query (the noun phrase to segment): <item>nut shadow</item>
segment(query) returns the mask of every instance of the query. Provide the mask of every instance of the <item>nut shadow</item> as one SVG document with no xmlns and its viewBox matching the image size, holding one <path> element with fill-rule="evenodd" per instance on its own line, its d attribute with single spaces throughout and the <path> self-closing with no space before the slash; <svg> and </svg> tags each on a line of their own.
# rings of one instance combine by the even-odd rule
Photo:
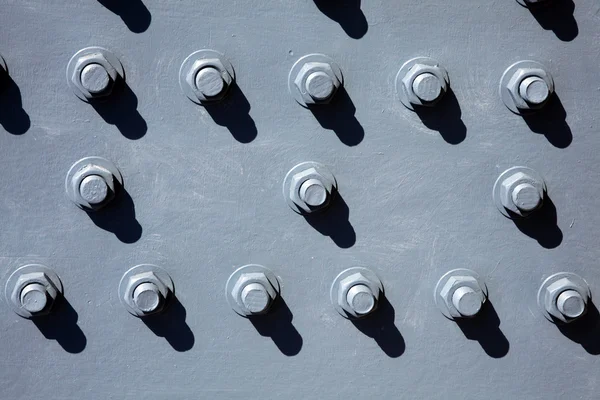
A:
<svg viewBox="0 0 600 400">
<path fill-rule="evenodd" d="M 115 188 L 117 192 L 116 198 L 109 204 L 105 207 L 97 211 L 91 211 L 86 213 L 94 224 L 100 228 L 113 233 L 121 242 L 129 244 L 137 242 L 142 237 L 142 228 L 135 216 L 135 207 L 132 198 L 124 188 L 119 185 Z"/>
<path fill-rule="evenodd" d="M 571 143 L 573 139 L 572 132 L 566 120 L 567 114 L 558 96 L 554 93 L 547 104 L 540 110 L 534 113 L 523 115 L 524 120 L 532 131 L 536 133 L 543 134 L 550 143 L 554 146 L 562 149 L 568 147 Z"/>
<path fill-rule="evenodd" d="M 562 241 L 563 237 L 562 231 L 557 224 L 557 212 L 554 204 L 546 192 L 544 202 L 541 208 L 533 213 L 528 217 L 524 218 L 515 216 L 512 220 L 516 226 L 521 232 L 534 239 L 544 248 L 551 249 L 558 247 Z"/>
<path fill-rule="evenodd" d="M 146 122 L 137 110 L 138 101 L 136 96 L 128 85 L 121 78 L 115 83 L 115 87 L 112 93 L 107 98 L 97 101 L 93 101 L 90 103 L 106 123 L 113 125 L 128 139 L 135 140 L 142 138 L 146 133 L 148 128 Z"/>
<path fill-rule="evenodd" d="M 146 31 L 150 25 L 151 21 L 151 13 L 141 0 L 130 0 L 126 1 L 116 0 L 98 0 L 99 3 L 112 12 L 120 17 L 131 32 L 137 33 L 141 33 Z"/>
<path fill-rule="evenodd" d="M 341 142 L 348 146 L 355 146 L 362 142 L 364 135 L 364 129 L 355 116 L 356 109 L 346 90 L 341 86 L 329 104 L 321 104 L 308 107 L 323 129 L 333 130 Z"/>
<path fill-rule="evenodd" d="M 219 102 L 205 105 L 205 108 L 216 124 L 226 127 L 230 132 L 234 139 L 241 143 L 250 143 L 256 138 L 258 133 L 255 122 L 249 114 L 251 107 L 247 99 L 237 84 L 233 81 L 226 98 Z"/>
<path fill-rule="evenodd" d="M 583 347 L 585 351 L 592 355 L 600 355 L 600 316 L 598 310 L 594 304 L 590 301 L 588 304 L 587 314 L 579 319 L 568 324 L 564 324 L 559 321 L 555 321 L 557 327 L 562 334 L 574 342 L 578 343 Z"/>
<path fill-rule="evenodd" d="M 456 145 L 464 141 L 467 133 L 467 129 L 461 118 L 462 113 L 457 98 L 450 87 L 443 98 L 433 107 L 415 106 L 415 111 L 425 126 L 432 130 L 438 131 L 444 140 L 449 144 Z"/>
<path fill-rule="evenodd" d="M 77 324 L 78 319 L 78 315 L 64 296 L 58 300 L 54 307 L 55 307 L 49 315 L 34 317 L 32 320 L 33 322 L 46 339 L 55 340 L 66 352 L 75 354 L 80 353 L 84 350 L 87 344 L 87 338 Z"/>
<path fill-rule="evenodd" d="M 336 245 L 341 248 L 350 248 L 356 243 L 356 234 L 353 227 L 349 221 L 349 209 L 346 203 L 337 190 L 334 195 L 335 197 L 327 209 L 313 214 L 302 214 L 308 223 L 316 230 L 325 236 L 329 236 Z"/>
<path fill-rule="evenodd" d="M 157 336 L 162 337 L 170 344 L 173 349 L 179 352 L 184 352 L 193 348 L 195 341 L 194 335 L 190 328 L 185 321 L 186 317 L 186 310 L 176 297 L 173 297 L 168 307 L 163 312 L 141 318 L 142 322 Z"/>
<path fill-rule="evenodd" d="M 389 357 L 396 358 L 402 355 L 405 350 L 405 342 L 399 330 L 395 325 L 395 310 L 384 295 L 379 300 L 378 308 L 373 314 L 361 319 L 350 320 L 354 326 L 365 335 L 375 340 L 383 352 Z"/>
<path fill-rule="evenodd" d="M 551 30 L 560 41 L 573 41 L 579 34 L 578 24 L 574 17 L 575 3 L 571 0 L 553 0 L 527 6 L 533 16 L 544 30 Z"/>
<path fill-rule="evenodd" d="M 29 116 L 22 106 L 22 98 L 21 93 L 17 85 L 11 77 L 7 74 L 0 77 L 0 125 L 9 133 L 16 135 L 20 135 L 25 133 L 29 130 L 31 123 Z"/>
<path fill-rule="evenodd" d="M 360 39 L 368 32 L 368 23 L 366 18 L 360 7 L 361 7 L 361 0 L 339 0 L 335 1 L 327 0 L 314 0 L 315 4 L 320 11 L 329 18 L 339 24 L 348 36 L 354 39 Z"/>
<path fill-rule="evenodd" d="M 457 319 L 456 323 L 467 339 L 478 341 L 480 345 L 487 355 L 493 358 L 501 358 L 507 355 L 509 351 L 510 345 L 506 337 L 500 329 L 500 320 L 492 304 L 488 299 L 484 304 L 482 308 L 476 317 L 468 319 Z"/>
<path fill-rule="evenodd" d="M 293 315 L 283 298 L 278 298 L 269 313 L 264 315 L 252 316 L 248 318 L 259 334 L 265 337 L 270 337 L 281 353 L 287 356 L 294 356 L 299 353 L 303 345 L 303 339 L 292 323 Z"/>
</svg>

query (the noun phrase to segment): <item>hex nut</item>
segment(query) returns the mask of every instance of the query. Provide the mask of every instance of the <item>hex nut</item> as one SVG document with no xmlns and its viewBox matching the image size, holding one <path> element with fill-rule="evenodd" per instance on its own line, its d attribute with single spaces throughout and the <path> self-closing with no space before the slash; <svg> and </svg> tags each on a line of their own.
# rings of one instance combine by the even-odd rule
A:
<svg viewBox="0 0 600 400">
<path fill-rule="evenodd" d="M 96 211 L 104 207 L 112 201 L 123 185 L 122 175 L 116 166 L 111 162 L 105 159 L 98 157 L 87 157 L 78 161 L 72 165 L 67 175 L 65 182 L 65 186 L 68 197 L 79 207 L 87 211 Z"/>
<path fill-rule="evenodd" d="M 364 318 L 373 313 L 377 309 L 381 296 L 383 296 L 383 285 L 380 280 L 371 270 L 360 267 L 354 267 L 343 271 L 334 279 L 330 291 L 330 297 L 333 305 L 337 312 L 345 318 L 354 319 Z M 352 298 L 356 299 L 356 295 L 361 297 L 356 304 L 350 304 L 348 300 Z"/>
<path fill-rule="evenodd" d="M 288 77 L 288 89 L 290 93 L 299 104 L 306 108 L 318 105 L 327 104 L 331 102 L 339 88 L 343 86 L 343 77 L 341 69 L 337 63 L 331 58 L 323 54 L 308 54 L 297 60 L 290 70 Z"/>
<path fill-rule="evenodd" d="M 280 285 L 279 281 L 272 271 L 260 265 L 250 264 L 241 267 L 235 270 L 230 276 L 226 285 L 226 297 L 229 304 L 238 315 L 245 317 L 249 317 L 267 314 L 280 295 Z"/>
<path fill-rule="evenodd" d="M 444 316 L 452 320 L 456 319 L 469 318 L 475 317 L 487 300 L 487 287 L 481 278 L 476 272 L 466 269 L 456 269 L 448 272 L 439 279 L 434 291 L 434 300 L 438 308 Z"/>
<path fill-rule="evenodd" d="M 395 87 L 397 96 L 404 106 L 411 110 L 415 111 L 415 106 L 420 107 L 430 107 L 435 105 L 443 98 L 444 94 L 448 92 L 450 83 L 449 76 L 447 70 L 437 61 L 428 57 L 418 57 L 407 61 L 401 67 L 396 76 Z"/>
<path fill-rule="evenodd" d="M 554 81 L 552 76 L 548 70 L 540 63 L 526 60 L 517 62 L 506 69 L 501 79 L 500 86 L 500 94 L 503 101 L 507 108 L 517 114 L 526 114 L 543 108 L 548 102 L 554 92 Z M 531 93 L 534 95 L 531 99 L 527 97 L 527 89 L 523 87 L 524 83 L 531 87 L 537 88 Z"/>
<path fill-rule="evenodd" d="M 116 84 L 125 77 L 123 67 L 117 57 L 111 51 L 98 47 L 88 47 L 77 52 L 71 59 L 67 67 L 67 77 L 69 85 L 76 95 L 82 100 L 88 102 L 105 98 L 111 95 Z M 89 74 L 93 83 L 97 85 L 103 85 L 96 90 L 91 90 L 84 84 L 82 76 L 89 66 L 97 65 L 102 68 L 96 68 L 94 72 Z M 102 70 L 106 73 L 103 76 L 99 74 Z"/>
<path fill-rule="evenodd" d="M 543 282 L 538 292 L 538 303 L 547 319 L 556 323 L 570 323 L 582 317 L 587 311 L 587 307 L 591 299 L 591 293 L 587 282 L 582 278 L 574 274 L 562 272 L 551 276 Z M 564 303 L 570 299 L 563 298 L 565 294 L 573 294 L 572 298 L 577 302 L 583 304 L 576 304 L 577 313 L 569 315 L 568 305 L 566 308 Z"/>
<path fill-rule="evenodd" d="M 283 195 L 288 205 L 296 212 L 302 214 L 308 214 L 320 211 L 328 207 L 335 196 L 337 189 L 337 183 L 333 175 L 328 168 L 319 163 L 313 162 L 305 162 L 297 165 L 290 170 L 284 179 L 283 186 Z"/>
<path fill-rule="evenodd" d="M 179 77 L 180 86 L 185 95 L 193 102 L 201 105 L 205 105 L 217 102 L 223 100 L 229 92 L 235 81 L 235 72 L 231 63 L 224 55 L 213 50 L 203 49 L 192 53 L 185 59 L 180 68 Z M 217 81 L 219 76 L 222 81 Z"/>
<path fill-rule="evenodd" d="M 122 278 L 119 287 L 119 296 L 122 304 L 124 305 L 128 312 L 137 317 L 143 317 L 162 312 L 167 308 L 175 294 L 173 282 L 168 273 L 163 269 L 157 266 L 149 264 L 142 264 L 132 268 L 125 273 Z M 155 288 L 159 291 L 154 296 L 150 303 L 155 302 L 152 307 L 146 308 L 136 303 L 137 289 L 147 285 L 147 289 Z"/>
<path fill-rule="evenodd" d="M 48 315 L 52 310 L 59 297 L 62 295 L 63 289 L 62 283 L 56 273 L 47 267 L 39 264 L 32 264 L 21 267 L 12 273 L 7 281 L 5 289 L 6 300 L 17 314 L 25 318 L 31 318 L 44 315 Z M 32 289 L 29 294 L 34 293 L 33 299 L 33 303 L 37 303 L 38 300 L 43 301 L 42 305 L 36 308 L 36 304 L 29 304 L 33 307 L 27 307 L 23 302 L 24 292 L 27 288 Z M 41 294 L 44 298 L 42 299 L 38 298 Z"/>
<path fill-rule="evenodd" d="M 493 195 L 496 206 L 504 215 L 510 218 L 521 218 L 526 217 L 542 207 L 546 191 L 546 186 L 544 180 L 539 173 L 529 168 L 519 166 L 510 168 L 503 172 L 498 178 L 495 183 L 493 191 Z"/>
</svg>

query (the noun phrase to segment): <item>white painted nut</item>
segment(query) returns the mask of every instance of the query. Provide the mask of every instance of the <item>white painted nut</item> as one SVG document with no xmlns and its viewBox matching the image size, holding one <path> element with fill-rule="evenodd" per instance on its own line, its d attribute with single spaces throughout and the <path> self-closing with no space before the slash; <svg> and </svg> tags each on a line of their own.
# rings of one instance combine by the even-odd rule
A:
<svg viewBox="0 0 600 400">
<path fill-rule="evenodd" d="M 508 68 L 504 73 L 501 79 L 500 88 L 500 94 L 506 106 L 512 111 L 518 114 L 526 113 L 538 110 L 545 106 L 554 92 L 554 82 L 552 77 L 548 70 L 541 64 L 533 61 L 519 61 Z"/>
<path fill-rule="evenodd" d="M 501 212 L 506 216 L 511 218 L 520 217 L 527 217 L 535 211 L 542 207 L 545 195 L 546 187 L 544 180 L 537 172 L 526 167 L 512 167 L 502 173 L 497 180 L 494 186 L 494 201 Z"/>
<path fill-rule="evenodd" d="M 201 105 L 213 103 L 223 100 L 227 95 L 235 80 L 235 73 L 232 64 L 226 59 L 224 55 L 213 50 L 206 49 L 195 52 L 189 55 L 181 65 L 179 78 L 181 89 L 191 101 Z"/>
<path fill-rule="evenodd" d="M 67 194 L 72 201 L 79 207 L 87 211 L 95 211 L 101 209 L 112 201 L 123 184 L 122 176 L 116 166 L 111 162 L 105 159 L 98 157 L 86 157 L 73 164 L 68 173 L 66 178 L 65 185 Z"/>
<path fill-rule="evenodd" d="M 321 54 L 309 54 L 299 59 L 294 65 L 289 73 L 288 82 L 289 90 L 299 104 L 305 107 L 330 103 L 338 90 L 343 84 L 343 79 L 340 67 L 328 56 Z"/>
<path fill-rule="evenodd" d="M 570 273 L 563 272 L 551 276 L 543 282 L 538 292 L 538 303 L 547 319 L 553 322 L 569 323 L 583 316 L 587 311 L 587 306 L 591 299 L 591 293 L 586 281 L 577 275 Z"/>
<path fill-rule="evenodd" d="M 476 316 L 480 311 L 487 299 L 487 289 L 483 281 L 478 274 L 473 271 L 465 269 L 457 269 L 448 272 L 439 280 L 434 291 L 434 299 L 436 304 L 442 313 L 449 319 L 466 318 L 471 318 Z"/>
<path fill-rule="evenodd" d="M 380 280 L 373 272 L 365 268 L 355 267 L 341 272 L 334 280 L 331 287 L 330 294 L 331 300 L 334 307 L 338 313 L 346 318 L 363 318 L 373 313 L 378 307 L 379 300 L 383 293 L 383 286 Z"/>
<path fill-rule="evenodd" d="M 143 317 L 162 312 L 169 304 L 170 299 L 174 297 L 174 287 L 172 279 L 165 270 L 157 266 L 149 264 L 142 264 L 132 268 L 125 273 L 122 278 L 119 287 L 119 296 L 127 311 L 138 317 Z"/>
<path fill-rule="evenodd" d="M 449 89 L 449 77 L 447 71 L 435 60 L 425 57 L 419 57 L 410 60 L 403 64 L 396 77 L 396 91 L 397 95 L 403 104 L 413 111 L 415 106 L 422 106 L 431 107 L 438 103 Z"/>
<path fill-rule="evenodd" d="M 284 195 L 288 204 L 295 211 L 304 214 L 310 214 L 324 209 L 330 205 L 331 201 L 334 196 L 337 185 L 335 179 L 329 170 L 321 164 L 313 162 L 306 162 L 297 165 L 289 171 L 284 180 Z"/>
<path fill-rule="evenodd" d="M 62 284 L 57 274 L 47 267 L 37 264 L 30 264 L 22 267 L 13 272 L 7 281 L 5 289 L 6 300 L 17 314 L 26 318 L 31 318 L 49 314 L 63 290 Z"/>
<path fill-rule="evenodd" d="M 278 297 L 280 288 L 279 282 L 273 272 L 263 266 L 251 264 L 241 267 L 232 273 L 227 282 L 226 287 L 226 296 L 229 303 L 233 310 L 240 315 L 246 317 L 261 315 L 268 313 Z"/>
<path fill-rule="evenodd" d="M 88 47 L 77 52 L 71 59 L 67 67 L 67 77 L 69 85 L 76 95 L 81 99 L 87 102 L 107 97 L 112 93 L 115 86 L 119 79 L 124 79 L 124 71 L 122 65 L 116 56 L 108 50 L 98 47 Z"/>
</svg>

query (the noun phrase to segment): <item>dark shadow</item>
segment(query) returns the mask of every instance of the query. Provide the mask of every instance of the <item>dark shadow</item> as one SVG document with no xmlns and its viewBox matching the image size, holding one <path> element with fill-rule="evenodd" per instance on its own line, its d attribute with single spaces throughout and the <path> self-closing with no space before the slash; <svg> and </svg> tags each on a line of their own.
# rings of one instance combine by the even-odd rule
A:
<svg viewBox="0 0 600 400">
<path fill-rule="evenodd" d="M 325 129 L 332 130 L 338 137 L 341 142 L 348 146 L 356 146 L 364 139 L 364 129 L 355 116 L 356 109 L 347 92 L 343 87 L 340 87 L 332 100 L 330 104 L 321 104 L 308 107 L 321 126 Z"/>
<path fill-rule="evenodd" d="M 0 77 L 0 125 L 9 133 L 16 135 L 21 135 L 28 131 L 31 125 L 30 119 L 27 113 L 22 107 L 22 99 L 20 90 L 12 78 L 9 75 L 5 74 Z"/>
<path fill-rule="evenodd" d="M 543 134 L 552 145 L 558 148 L 565 148 L 569 146 L 573 139 L 572 131 L 566 121 L 567 114 L 558 96 L 554 93 L 545 106 L 541 109 L 534 113 L 522 115 L 524 120 L 532 131 L 536 133 Z"/>
<path fill-rule="evenodd" d="M 546 192 L 542 208 L 533 212 L 528 218 L 517 217 L 513 217 L 513 221 L 517 227 L 521 232 L 534 239 L 543 247 L 549 249 L 558 247 L 562 241 L 563 235 L 557 224 L 557 213 L 555 205 Z"/>
<path fill-rule="evenodd" d="M 151 13 L 141 0 L 129 0 L 125 1 L 119 0 L 98 0 L 99 3 L 112 12 L 120 17 L 128 28 L 131 31 L 135 33 L 141 33 L 147 30 L 151 22 Z"/>
<path fill-rule="evenodd" d="M 329 18 L 339 24 L 348 36 L 354 39 L 360 39 L 368 32 L 368 23 L 366 18 L 360 7 L 361 7 L 361 0 L 314 0 L 315 4 L 320 11 Z"/>
<path fill-rule="evenodd" d="M 87 213 L 91 220 L 100 228 L 113 233 L 121 242 L 130 244 L 137 242 L 141 237 L 143 229 L 135 217 L 135 207 L 132 198 L 121 185 L 117 190 L 117 197 L 109 204 L 105 207 L 97 211 L 91 211 Z"/>
<path fill-rule="evenodd" d="M 600 316 L 597 309 L 591 301 L 588 304 L 588 309 L 586 315 L 568 324 L 564 324 L 559 321 L 556 322 L 556 326 L 562 334 L 574 342 L 578 343 L 583 347 L 585 351 L 592 355 L 600 355 Z"/>
<path fill-rule="evenodd" d="M 405 342 L 401 334 L 395 324 L 395 309 L 384 296 L 380 298 L 378 308 L 374 313 L 362 319 L 351 320 L 354 326 L 365 335 L 375 340 L 383 352 L 389 357 L 396 358 L 402 355 L 405 350 Z"/>
<path fill-rule="evenodd" d="M 80 353 L 85 349 L 87 342 L 86 336 L 77 324 L 78 318 L 78 314 L 72 307 L 66 298 L 60 298 L 54 306 L 55 307 L 49 315 L 41 316 L 32 318 L 33 322 L 46 339 L 55 340 L 63 349 L 69 353 Z"/>
<path fill-rule="evenodd" d="M 156 336 L 163 337 L 171 346 L 175 350 L 179 352 L 184 352 L 190 350 L 194 346 L 195 338 L 193 333 L 185 321 L 186 319 L 186 311 L 183 305 L 174 297 L 168 307 L 163 312 L 156 314 L 140 318 L 143 322 Z"/>
<path fill-rule="evenodd" d="M 283 298 L 278 298 L 270 312 L 264 315 L 254 316 L 248 318 L 259 334 L 264 337 L 270 337 L 281 353 L 287 356 L 294 356 L 299 353 L 303 345 L 303 339 L 292 323 L 293 315 Z"/>
<path fill-rule="evenodd" d="M 438 131 L 444 140 L 448 143 L 454 145 L 458 144 L 466 139 L 467 129 L 461 118 L 462 113 L 457 98 L 450 87 L 443 98 L 433 107 L 415 106 L 415 111 L 425 126 L 432 130 Z"/>
<path fill-rule="evenodd" d="M 346 203 L 337 191 L 335 197 L 330 205 L 325 210 L 311 214 L 302 214 L 308 223 L 315 229 L 323 235 L 329 236 L 336 245 L 341 248 L 350 248 L 356 243 L 356 235 L 354 229 L 349 221 L 349 209 Z"/>
<path fill-rule="evenodd" d="M 90 103 L 107 124 L 115 125 L 122 135 L 129 139 L 134 140 L 139 139 L 145 135 L 147 131 L 147 123 L 137 110 L 138 101 L 136 96 L 127 84 L 123 80 L 119 80 L 111 95 L 99 101 L 93 101 Z"/>
<path fill-rule="evenodd" d="M 577 37 L 579 32 L 577 23 L 574 17 L 575 3 L 571 0 L 550 0 L 536 4 L 529 5 L 528 9 L 543 29 L 552 31 L 560 41 L 572 41 Z"/>
<path fill-rule="evenodd" d="M 216 103 L 205 105 L 205 108 L 216 124 L 226 127 L 230 132 L 234 139 L 241 143 L 251 143 L 257 136 L 257 129 L 254 121 L 249 114 L 251 107 L 247 99 L 235 81 L 230 88 L 226 98 Z"/>
<path fill-rule="evenodd" d="M 500 329 L 500 320 L 491 302 L 487 300 L 476 317 L 468 319 L 457 319 L 456 323 L 462 331 L 467 339 L 478 341 L 485 353 L 493 358 L 502 358 L 508 354 L 510 345 L 507 339 Z"/>
</svg>

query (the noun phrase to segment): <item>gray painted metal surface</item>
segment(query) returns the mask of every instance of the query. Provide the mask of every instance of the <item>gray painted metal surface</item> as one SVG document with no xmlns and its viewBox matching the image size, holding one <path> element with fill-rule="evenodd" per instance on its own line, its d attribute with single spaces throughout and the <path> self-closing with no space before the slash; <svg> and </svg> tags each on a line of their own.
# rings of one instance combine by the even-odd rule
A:
<svg viewBox="0 0 600 400">
<path fill-rule="evenodd" d="M 458 0 L 453 2 L 326 0 L 277 2 L 114 0 L 0 0 L 0 51 L 10 74 L 0 95 L 0 224 L 0 288 L 17 267 L 41 263 L 60 275 L 65 296 L 49 315 L 24 320 L 4 301 L 0 308 L 0 383 L 2 398 L 13 399 L 314 399 L 371 398 L 450 399 L 498 399 L 597 398 L 599 388 L 600 323 L 593 296 L 599 292 L 598 247 L 600 175 L 598 129 L 599 4 L 594 1 L 549 0 L 546 7 L 523 7 L 515 1 Z M 89 155 L 111 159 L 123 176 L 124 190 L 104 209 L 89 213 L 75 206 L 64 193 L 64 179 L 73 162 Z M 111 50 L 123 66 L 126 82 L 103 101 L 81 102 L 64 79 L 71 55 L 91 45 Z M 203 48 L 222 52 L 235 68 L 235 81 L 223 101 L 201 107 L 188 99 L 179 86 L 179 68 L 188 55 Z M 338 195 L 327 211 L 302 217 L 290 209 L 281 195 L 282 179 L 292 165 L 316 159 L 335 172 Z M 510 65 L 522 60 L 538 61 L 553 75 L 555 95 L 539 112 L 521 116 L 508 111 L 498 93 L 499 78 Z M 280 281 L 281 297 L 266 316 L 245 319 L 232 311 L 223 294 L 227 279 L 238 267 L 249 264 L 267 265 Z M 117 288 L 124 273 L 138 264 L 161 265 L 173 279 L 176 296 L 162 313 L 140 319 L 122 307 Z M 345 79 L 331 104 L 305 109 L 288 92 L 288 73 L 300 56 L 325 53 L 338 63 Z M 543 175 L 548 191 L 542 208 L 526 219 L 505 219 L 490 196 L 495 179 L 507 168 L 525 164 Z M 410 111 L 397 99 L 393 83 L 405 60 L 424 56 L 437 60 L 448 72 L 452 87 L 435 107 Z M 438 278 L 454 268 L 475 269 L 485 282 L 489 297 L 478 316 L 466 321 L 450 321 L 436 308 L 432 294 Z M 374 313 L 359 321 L 342 318 L 330 303 L 329 288 L 339 272 L 353 266 L 366 266 L 380 278 L 386 291 Z M 593 295 L 585 316 L 567 325 L 549 323 L 537 303 L 537 291 L 546 278 L 557 272 L 573 272 L 586 281 Z"/>
</svg>

